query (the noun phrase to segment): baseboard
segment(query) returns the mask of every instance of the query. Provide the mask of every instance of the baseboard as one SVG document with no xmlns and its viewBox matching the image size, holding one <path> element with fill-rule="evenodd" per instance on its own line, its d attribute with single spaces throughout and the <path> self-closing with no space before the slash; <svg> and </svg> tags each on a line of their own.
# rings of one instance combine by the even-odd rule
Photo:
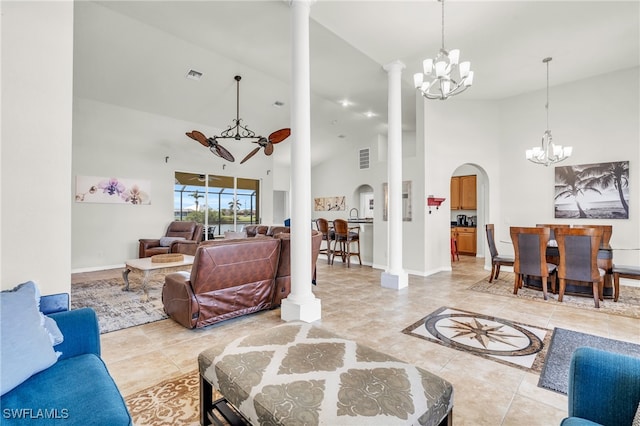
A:
<svg viewBox="0 0 640 426">
<path fill-rule="evenodd" d="M 71 271 L 72 274 L 76 273 L 91 272 L 101 271 L 105 270 L 116 269 L 123 269 L 125 266 L 125 264 L 118 264 L 116 265 L 112 265 L 100 266 L 83 268 L 73 269 Z"/>
</svg>

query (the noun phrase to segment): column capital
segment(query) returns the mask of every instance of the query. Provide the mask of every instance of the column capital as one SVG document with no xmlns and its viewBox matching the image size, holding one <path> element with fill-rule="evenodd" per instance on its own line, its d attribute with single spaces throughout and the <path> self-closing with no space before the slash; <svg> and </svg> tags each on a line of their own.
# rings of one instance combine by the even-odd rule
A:
<svg viewBox="0 0 640 426">
<path fill-rule="evenodd" d="M 401 71 L 406 68 L 406 66 L 403 62 L 399 60 L 395 60 L 383 66 L 383 68 L 386 72 Z"/>
</svg>

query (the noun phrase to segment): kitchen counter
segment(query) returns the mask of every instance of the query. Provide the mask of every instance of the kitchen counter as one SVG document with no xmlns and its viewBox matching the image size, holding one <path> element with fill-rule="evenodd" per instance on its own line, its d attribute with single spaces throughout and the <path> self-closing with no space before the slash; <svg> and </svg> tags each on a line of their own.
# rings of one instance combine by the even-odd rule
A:
<svg viewBox="0 0 640 426">
<path fill-rule="evenodd" d="M 373 219 L 371 218 L 351 218 L 347 220 L 349 222 L 347 223 L 360 224 L 368 224 L 373 223 Z"/>
</svg>

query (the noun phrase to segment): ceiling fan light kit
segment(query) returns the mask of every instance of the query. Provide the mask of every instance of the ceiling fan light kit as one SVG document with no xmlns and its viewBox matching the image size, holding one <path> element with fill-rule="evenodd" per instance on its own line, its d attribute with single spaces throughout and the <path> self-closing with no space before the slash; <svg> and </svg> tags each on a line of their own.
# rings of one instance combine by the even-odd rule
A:
<svg viewBox="0 0 640 426">
<path fill-rule="evenodd" d="M 460 49 L 454 49 L 447 51 L 444 46 L 444 0 L 439 0 L 442 4 L 442 42 L 441 47 L 435 59 L 425 59 L 423 62 L 423 72 L 414 74 L 414 86 L 426 99 L 432 99 L 445 100 L 466 90 L 473 85 L 474 72 L 470 68 L 470 62 L 467 61 L 460 63 Z"/>
<path fill-rule="evenodd" d="M 237 141 L 248 140 L 253 143 L 257 143 L 259 145 L 246 155 L 240 164 L 242 164 L 252 157 L 263 147 L 265 155 L 269 156 L 273 153 L 274 149 L 273 145 L 283 141 L 290 135 L 290 128 L 284 128 L 271 133 L 268 138 L 257 135 L 245 125 L 242 125 L 242 120 L 239 116 L 239 84 L 242 76 L 236 75 L 234 78 L 237 84 L 236 105 L 236 117 L 233 121 L 233 125 L 230 126 L 219 135 L 211 137 L 206 137 L 203 133 L 196 130 L 184 133 L 189 137 L 197 141 L 201 144 L 206 147 L 214 154 L 230 162 L 234 162 L 235 158 L 229 151 L 220 144 L 219 140 L 233 139 Z"/>
</svg>

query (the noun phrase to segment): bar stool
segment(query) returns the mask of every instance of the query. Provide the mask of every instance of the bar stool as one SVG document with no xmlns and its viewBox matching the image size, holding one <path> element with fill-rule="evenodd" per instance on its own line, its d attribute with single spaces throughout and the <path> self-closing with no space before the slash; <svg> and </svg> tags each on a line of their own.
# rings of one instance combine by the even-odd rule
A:
<svg viewBox="0 0 640 426">
<path fill-rule="evenodd" d="M 619 292 L 619 281 L 620 277 L 630 279 L 640 280 L 640 267 L 636 266 L 622 265 L 614 265 L 612 269 L 614 281 L 614 302 L 618 302 Z"/>
<path fill-rule="evenodd" d="M 335 234 L 334 246 L 331 252 L 331 263 L 332 265 L 335 258 L 336 253 L 340 255 L 344 262 L 346 258 L 347 267 L 350 267 L 350 256 L 357 256 L 359 260 L 359 264 L 362 265 L 360 254 L 359 227 L 349 227 L 347 221 L 343 219 L 337 219 L 333 221 L 334 226 L 333 226 Z M 351 252 L 351 246 L 353 243 L 357 243 L 357 252 Z M 340 244 L 340 250 L 337 250 L 337 245 Z"/>
<path fill-rule="evenodd" d="M 319 254 L 323 254 L 327 256 L 327 261 L 329 265 L 331 262 L 331 241 L 333 241 L 335 236 L 333 229 L 329 229 L 329 225 L 327 220 L 323 218 L 317 218 L 316 223 L 317 228 L 322 234 L 322 241 L 326 242 L 325 248 L 320 247 Z"/>
</svg>

